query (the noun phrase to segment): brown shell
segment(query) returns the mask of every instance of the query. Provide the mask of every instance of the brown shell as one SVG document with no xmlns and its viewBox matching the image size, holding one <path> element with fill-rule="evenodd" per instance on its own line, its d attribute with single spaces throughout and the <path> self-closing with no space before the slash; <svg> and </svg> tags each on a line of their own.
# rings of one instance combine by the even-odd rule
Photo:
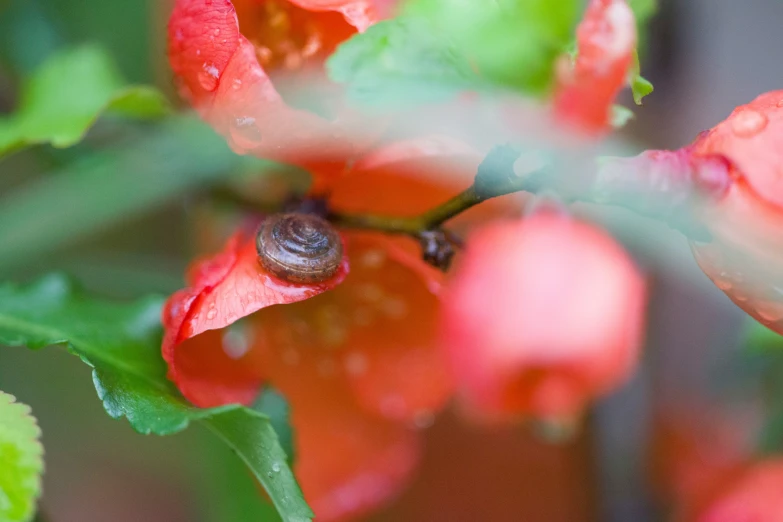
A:
<svg viewBox="0 0 783 522">
<path fill-rule="evenodd" d="M 309 284 L 323 282 L 334 276 L 340 267 L 343 256 L 343 246 L 340 236 L 331 224 L 317 215 L 290 213 L 272 215 L 266 218 L 259 228 L 256 238 L 256 245 L 259 261 L 262 266 L 278 278 L 288 282 Z"/>
</svg>

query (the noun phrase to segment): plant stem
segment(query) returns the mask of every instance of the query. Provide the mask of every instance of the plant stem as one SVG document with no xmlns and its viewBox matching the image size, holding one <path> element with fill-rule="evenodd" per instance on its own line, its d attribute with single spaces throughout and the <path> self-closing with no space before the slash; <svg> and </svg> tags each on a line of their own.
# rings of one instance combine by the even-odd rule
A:
<svg viewBox="0 0 783 522">
<path fill-rule="evenodd" d="M 349 228 L 369 229 L 391 233 L 398 233 L 418 237 L 424 232 L 438 230 L 449 220 L 472 207 L 492 198 L 523 191 L 534 191 L 540 186 L 539 180 L 543 177 L 544 170 L 524 177 L 519 177 L 514 173 L 513 165 L 522 153 L 517 149 L 506 144 L 493 149 L 479 166 L 473 185 L 457 195 L 441 204 L 418 216 L 405 218 L 377 215 L 330 213 L 327 217 L 337 225 Z"/>
<path fill-rule="evenodd" d="M 399 233 L 417 237 L 423 232 L 440 228 L 446 221 L 485 200 L 476 194 L 475 189 L 472 185 L 471 187 L 447 201 L 418 216 L 406 218 L 390 216 L 361 214 L 352 214 L 330 213 L 328 219 L 338 225 L 346 228 L 367 229 L 391 233 Z"/>
</svg>

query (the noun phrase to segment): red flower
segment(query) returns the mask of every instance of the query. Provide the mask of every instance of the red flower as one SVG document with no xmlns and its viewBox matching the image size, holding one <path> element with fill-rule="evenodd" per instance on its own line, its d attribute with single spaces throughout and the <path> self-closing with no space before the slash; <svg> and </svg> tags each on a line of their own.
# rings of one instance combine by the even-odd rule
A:
<svg viewBox="0 0 783 522">
<path fill-rule="evenodd" d="M 726 478 L 735 476 L 738 470 L 743 469 L 752 450 L 757 422 L 744 411 L 738 419 L 737 412 L 720 412 L 705 403 L 668 405 L 654 416 L 650 470 L 652 481 L 658 495 L 669 505 L 679 505 L 681 509 L 696 504 L 718 484 L 725 482 Z"/>
<path fill-rule="evenodd" d="M 296 473 L 307 499 L 320 519 L 331 520 L 362 513 L 395 495 L 407 480 L 418 458 L 418 436 L 412 428 L 426 423 L 451 395 L 452 384 L 436 348 L 436 317 L 443 274 L 422 261 L 418 245 L 406 238 L 390 238 L 378 233 L 343 232 L 345 263 L 333 278 L 316 286 L 279 281 L 258 263 L 252 226 L 237 233 L 220 254 L 196 263 L 189 273 L 189 287 L 171 296 L 164 312 L 165 335 L 163 349 L 170 377 L 189 400 L 202 407 L 238 402 L 251 403 L 264 381 L 276 386 L 290 401 L 297 448 Z M 332 191 L 331 208 L 413 216 L 441 201 L 473 176 L 479 162 L 478 155 L 443 158 L 444 142 L 422 141 L 385 148 L 362 159 Z"/>
<path fill-rule="evenodd" d="M 634 14 L 625 0 L 592 0 L 577 31 L 577 55 L 573 66 L 567 64 L 563 67 L 555 98 L 555 113 L 561 120 L 589 133 L 599 133 L 606 130 L 609 125 L 612 106 L 616 97 L 626 84 L 629 71 L 633 63 L 633 54 L 636 44 L 636 28 Z"/>
<path fill-rule="evenodd" d="M 701 217 L 713 238 L 710 242 L 693 244 L 693 250 L 700 267 L 737 305 L 762 323 L 779 333 L 783 333 L 783 234 L 783 163 L 783 91 L 775 91 L 760 96 L 749 104 L 736 108 L 730 116 L 707 133 L 701 134 L 693 145 L 693 152 L 697 157 L 722 156 L 730 163 L 731 185 L 722 197 L 712 199 Z"/>
<path fill-rule="evenodd" d="M 776 522 L 783 519 L 783 463 L 783 458 L 775 458 L 753 464 L 736 473 L 713 491 L 701 507 L 683 515 L 680 519 L 686 522 Z"/>
<path fill-rule="evenodd" d="M 548 419 L 572 419 L 582 411 L 588 401 L 616 387 L 628 377 L 636 364 L 642 335 L 645 283 L 628 255 L 608 235 L 593 227 L 549 211 L 540 211 L 520 222 L 500 222 L 483 228 L 471 236 L 464 256 L 444 297 L 443 341 L 455 376 L 469 402 L 484 411 L 502 415 L 519 414 Z"/>
<path fill-rule="evenodd" d="M 285 81 L 286 74 L 299 74 L 300 84 L 315 76 L 322 83 L 322 62 L 343 40 L 377 20 L 373 0 L 193 0 L 177 0 L 169 25 L 169 58 L 182 94 L 218 132 L 225 136 L 235 151 L 293 163 L 310 169 L 326 179 L 343 168 L 344 159 L 372 142 L 365 128 L 359 132 L 350 113 L 338 103 L 325 110 L 339 114 L 334 120 L 295 107 L 281 97 L 275 81 Z"/>
</svg>

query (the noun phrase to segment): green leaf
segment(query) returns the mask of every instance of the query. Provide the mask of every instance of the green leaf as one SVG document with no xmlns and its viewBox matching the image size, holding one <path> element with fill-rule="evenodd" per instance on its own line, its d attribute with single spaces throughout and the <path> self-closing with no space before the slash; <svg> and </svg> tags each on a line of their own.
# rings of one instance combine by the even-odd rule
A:
<svg viewBox="0 0 783 522">
<path fill-rule="evenodd" d="M 643 28 L 658 11 L 658 0 L 629 0 L 629 5 L 633 11 L 638 25 Z"/>
<path fill-rule="evenodd" d="M 126 304 L 91 299 L 74 289 L 62 276 L 50 276 L 29 287 L 0 286 L 0 343 L 37 349 L 54 344 L 62 344 L 93 368 L 93 380 L 100 399 L 109 415 L 115 418 L 126 417 L 134 429 L 141 433 L 169 434 L 184 430 L 193 420 L 202 422 L 238 454 L 265 488 L 284 520 L 294 522 L 310 520 L 313 515 L 304 500 L 268 417 L 251 409 L 234 405 L 201 410 L 186 402 L 166 378 L 166 367 L 160 355 L 160 325 L 161 299 L 154 298 Z"/>
<path fill-rule="evenodd" d="M 639 55 L 637 51 L 634 51 L 634 58 L 629 77 L 629 83 L 631 87 L 635 105 L 641 105 L 644 97 L 645 97 L 653 92 L 654 88 L 651 82 L 641 76 Z"/>
<path fill-rule="evenodd" d="M 148 86 L 126 86 L 107 54 L 99 48 L 88 46 L 59 52 L 49 58 L 36 72 L 24 88 L 19 108 L 9 116 L 0 120 L 0 156 L 11 151 L 33 144 L 48 143 L 61 148 L 70 146 L 80 141 L 88 129 L 105 110 L 129 117 L 152 118 L 162 116 L 168 112 L 168 105 L 162 94 Z"/>
<path fill-rule="evenodd" d="M 376 24 L 363 33 L 358 34 L 340 46 L 338 51 L 330 57 L 326 65 L 333 81 L 348 84 L 350 96 L 359 102 L 372 103 L 379 101 L 396 105 L 401 102 L 426 102 L 454 93 L 459 89 L 475 86 L 479 83 L 466 58 L 458 53 L 453 45 L 433 33 L 424 20 L 418 17 L 403 17 Z"/>
<path fill-rule="evenodd" d="M 347 84 L 350 93 L 361 101 L 397 103 L 438 99 L 463 89 L 513 88 L 528 94 L 542 94 L 552 81 L 555 61 L 570 39 L 578 14 L 580 0 L 496 0 L 492 2 L 477 2 L 473 0 L 410 0 L 404 7 L 404 14 L 397 19 L 379 23 L 341 45 L 328 62 L 330 77 L 335 81 Z"/>
<path fill-rule="evenodd" d="M 213 437 L 201 437 L 202 442 L 193 450 L 198 452 L 194 457 L 198 463 L 193 475 L 197 489 L 201 519 L 205 522 L 279 522 L 280 518 L 273 506 L 259 493 L 258 487 L 254 480 L 248 480 L 248 469 L 235 454 Z"/>
<path fill-rule="evenodd" d="M 35 504 L 41 490 L 41 475 L 43 471 L 43 448 L 39 440 L 41 433 L 36 420 L 32 415 L 29 407 L 16 401 L 15 397 L 0 391 L 0 522 L 24 522 L 31 519 L 35 511 Z"/>
<path fill-rule="evenodd" d="M 611 124 L 615 129 L 619 129 L 625 126 L 630 121 L 635 118 L 633 111 L 621 105 L 613 105 L 611 112 Z"/>
<path fill-rule="evenodd" d="M 160 206 L 174 198 L 183 197 L 183 192 L 214 184 L 250 166 L 256 173 L 274 164 L 236 155 L 212 129 L 192 117 L 174 117 L 146 132 L 143 136 L 104 150 L 86 155 L 62 169 L 48 173 L 43 178 L 0 197 L 0 243 L 3 253 L 0 257 L 0 270 L 31 263 L 49 251 L 108 228 L 122 221 Z"/>
<path fill-rule="evenodd" d="M 496 85 L 511 87 L 530 94 L 542 94 L 552 82 L 555 62 L 571 40 L 581 10 L 582 0 L 496 0 L 489 2 L 470 0 L 409 0 L 405 5 L 405 12 L 421 16 L 430 23 L 437 35 L 453 43 L 486 80 Z"/>
<path fill-rule="evenodd" d="M 778 352 L 783 355 L 783 336 L 755 321 L 749 321 L 745 333 L 745 345 L 751 350 L 755 352 Z"/>
<path fill-rule="evenodd" d="M 284 397 L 274 389 L 267 386 L 257 398 L 252 407 L 256 411 L 265 415 L 269 418 L 272 425 L 280 440 L 281 445 L 289 458 L 289 462 L 293 462 L 295 458 L 294 434 L 290 422 L 290 409 L 288 404 Z"/>
</svg>

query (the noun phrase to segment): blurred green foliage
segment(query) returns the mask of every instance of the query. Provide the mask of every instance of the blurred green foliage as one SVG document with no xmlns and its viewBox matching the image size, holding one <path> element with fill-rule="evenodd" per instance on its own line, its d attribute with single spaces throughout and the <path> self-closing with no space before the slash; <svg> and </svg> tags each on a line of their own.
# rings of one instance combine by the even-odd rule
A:
<svg viewBox="0 0 783 522">
<path fill-rule="evenodd" d="M 435 35 L 454 44 L 457 48 L 481 74 L 494 84 L 506 86 L 528 93 L 543 93 L 552 82 L 556 57 L 561 55 L 572 38 L 581 12 L 582 0 L 498 0 L 490 2 L 477 2 L 469 0 L 406 0 L 404 11 L 409 14 L 421 17 L 429 23 Z"/>
<path fill-rule="evenodd" d="M 39 441 L 40 433 L 36 420 L 32 415 L 29 407 L 16 401 L 14 397 L 0 391 L 0 465 L 0 518 L 0 522 L 25 522 L 31 519 L 35 512 L 35 504 L 41 489 L 41 475 L 43 471 L 43 449 Z"/>
<path fill-rule="evenodd" d="M 78 48 L 61 50 L 50 56 L 25 84 L 16 112 L 0 120 L 0 155 L 32 144 L 49 143 L 56 147 L 69 147 L 80 141 L 88 129 L 103 111 L 139 118 L 158 118 L 168 113 L 168 105 L 162 94 L 149 86 L 126 86 L 108 55 L 100 47 L 86 46 Z"/>
<path fill-rule="evenodd" d="M 118 64 L 122 75 L 134 83 L 146 83 L 153 80 L 153 47 L 154 15 L 157 11 L 158 2 L 129 2 L 120 0 L 94 1 L 38 0 L 0 0 L 0 57 L 17 76 L 25 77 L 42 64 L 47 56 L 64 46 L 99 42 Z"/>
<path fill-rule="evenodd" d="M 573 31 L 580 13 L 581 0 L 503 0 L 483 3 L 466 0 L 410 0 L 404 4 L 404 14 L 397 19 L 380 23 L 340 46 L 328 63 L 331 79 L 348 85 L 349 92 L 362 101 L 397 104 L 403 99 L 407 102 L 437 99 L 464 89 L 513 89 L 528 95 L 539 95 L 545 92 L 553 81 L 555 60 L 561 55 L 573 37 Z"/>
</svg>

